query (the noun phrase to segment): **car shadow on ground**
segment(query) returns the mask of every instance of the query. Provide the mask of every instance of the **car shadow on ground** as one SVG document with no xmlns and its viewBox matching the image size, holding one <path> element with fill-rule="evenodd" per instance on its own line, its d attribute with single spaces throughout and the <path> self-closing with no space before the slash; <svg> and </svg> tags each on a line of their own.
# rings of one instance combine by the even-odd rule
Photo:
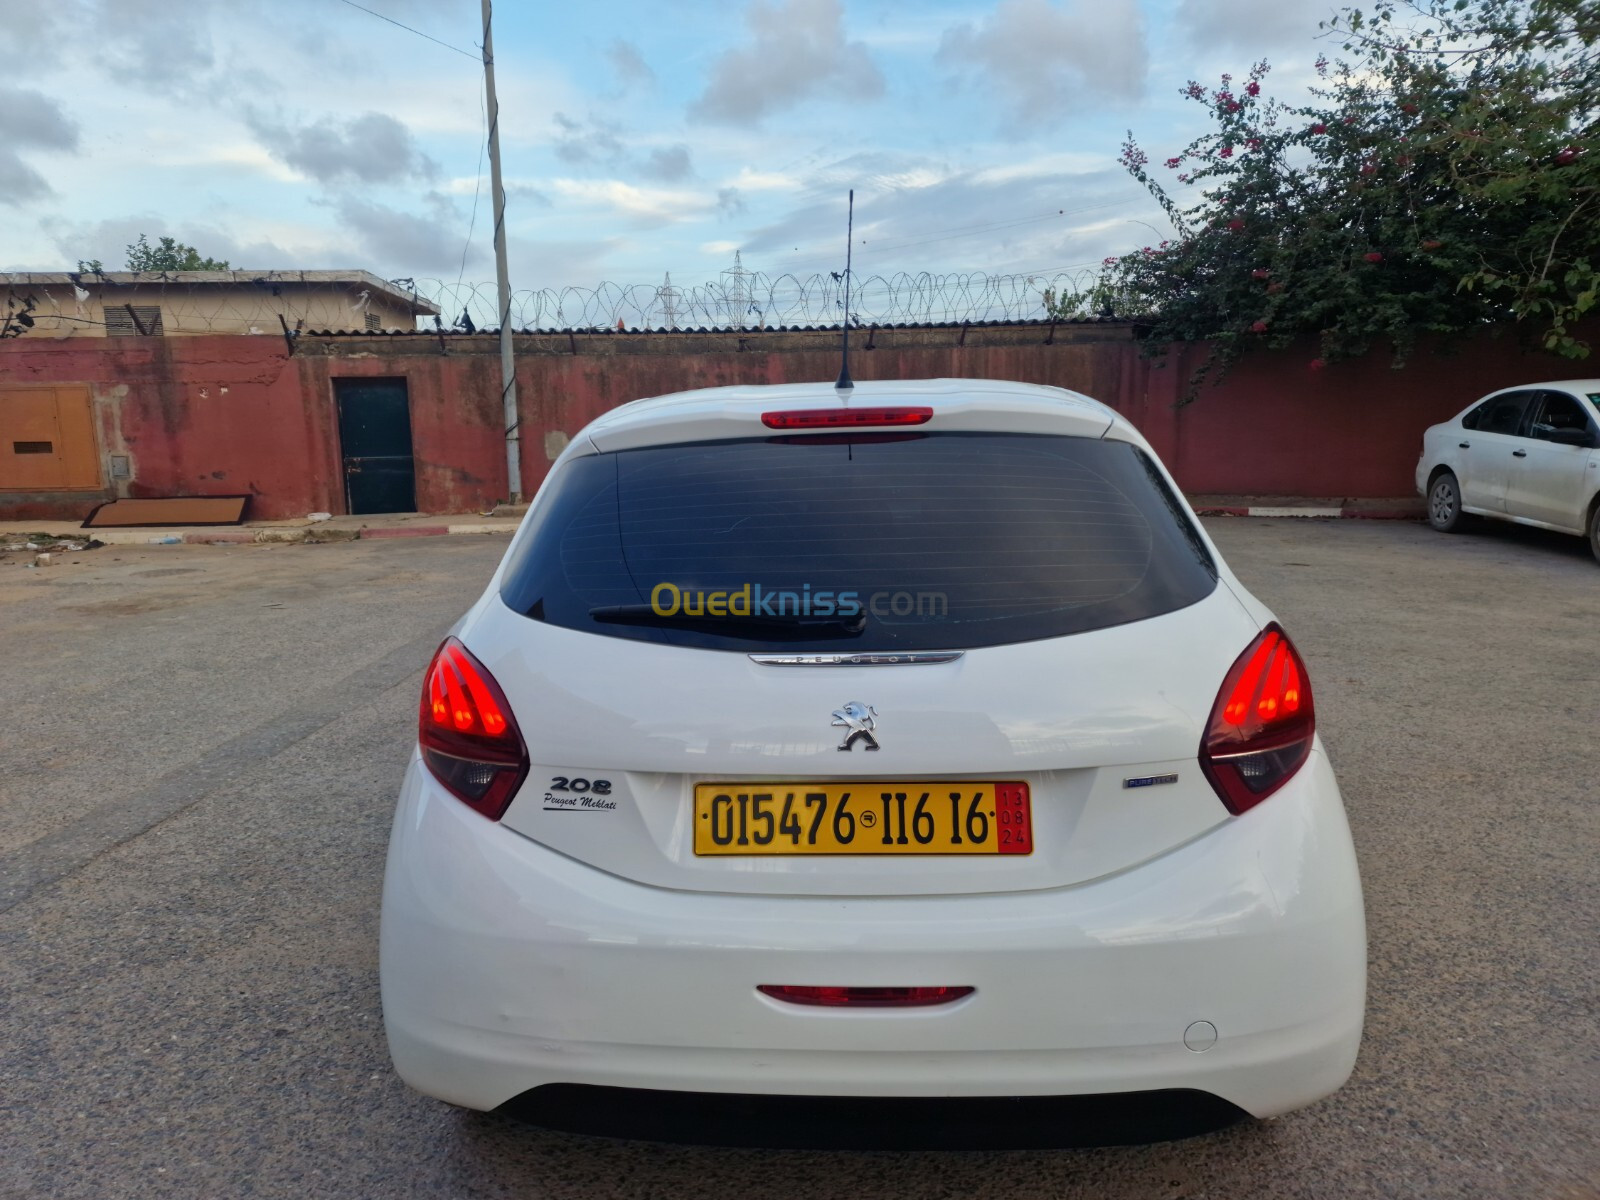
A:
<svg viewBox="0 0 1600 1200">
<path fill-rule="evenodd" d="M 887 1151 L 771 1150 L 632 1141 L 554 1132 L 499 1114 L 460 1112 L 450 1167 L 450 1186 L 461 1194 L 491 1197 L 692 1196 L 699 1200 L 791 1200 L 798 1195 L 899 1198 L 913 1193 L 954 1197 L 1061 1197 L 1063 1177 L 1073 1180 L 1084 1196 L 1172 1200 L 1201 1194 L 1238 1195 L 1250 1193 L 1284 1150 L 1284 1123 L 1248 1121 L 1199 1137 L 1139 1145 L 1065 1150 Z"/>
<path fill-rule="evenodd" d="M 1507 548 L 1516 547 L 1543 554 L 1547 553 L 1576 561 L 1595 563 L 1587 538 L 1495 519 L 1468 517 L 1459 534 L 1449 535 L 1461 539 L 1463 543 L 1479 543 L 1483 545 Z"/>
</svg>

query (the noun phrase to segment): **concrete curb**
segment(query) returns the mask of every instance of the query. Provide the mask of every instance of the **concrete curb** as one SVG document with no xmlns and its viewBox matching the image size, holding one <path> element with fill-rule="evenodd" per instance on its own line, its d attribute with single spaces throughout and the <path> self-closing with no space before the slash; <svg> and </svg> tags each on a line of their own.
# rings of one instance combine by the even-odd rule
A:
<svg viewBox="0 0 1600 1200">
<path fill-rule="evenodd" d="M 445 525 L 435 526 L 400 526 L 362 529 L 359 534 L 360 539 L 387 538 L 403 538 L 447 535 L 450 531 L 450 527 Z"/>
<path fill-rule="evenodd" d="M 1367 509 L 1349 506 L 1343 507 L 1245 506 L 1198 506 L 1195 510 L 1200 517 L 1245 517 L 1398 520 L 1420 521 L 1424 518 L 1422 512 L 1397 509 Z"/>
<path fill-rule="evenodd" d="M 467 522 L 425 526 L 354 528 L 321 525 L 298 527 L 187 529 L 95 529 L 84 531 L 82 536 L 108 546 L 218 545 L 282 544 L 299 543 L 313 544 L 371 539 L 424 537 L 430 536 L 510 534 L 516 529 L 514 525 Z"/>
<path fill-rule="evenodd" d="M 305 526 L 250 528 L 226 527 L 211 529 L 105 529 L 84 531 L 84 536 L 94 538 L 106 545 L 125 546 L 180 545 L 314 544 L 373 539 L 512 534 L 516 524 L 479 521 L 407 526 L 348 527 L 324 524 Z M 1191 501 L 1201 517 L 1253 517 L 1419 521 L 1424 519 L 1420 504 L 1415 508 L 1370 508 L 1359 505 L 1332 506 L 1211 504 L 1197 497 Z"/>
</svg>

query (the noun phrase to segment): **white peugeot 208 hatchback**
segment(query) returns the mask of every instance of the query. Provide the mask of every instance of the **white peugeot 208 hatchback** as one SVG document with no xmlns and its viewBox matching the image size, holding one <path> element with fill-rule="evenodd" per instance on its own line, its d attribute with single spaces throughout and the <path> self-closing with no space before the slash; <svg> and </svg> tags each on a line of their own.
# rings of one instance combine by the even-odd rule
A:
<svg viewBox="0 0 1600 1200">
<path fill-rule="evenodd" d="M 440 647 L 424 678 L 417 747 L 404 780 L 388 858 L 381 927 L 382 1001 L 391 1054 L 401 1076 L 422 1093 L 477 1110 L 513 1105 L 547 1126 L 739 1141 L 738 1116 L 762 1119 L 764 1144 L 806 1144 L 795 1123 L 846 1106 L 831 1131 L 857 1145 L 956 1144 L 985 1112 L 1025 1143 L 1140 1139 L 1282 1113 L 1330 1094 L 1353 1070 L 1365 1011 L 1365 928 L 1356 861 L 1336 779 L 1316 733 L 1312 681 L 1290 637 L 1232 575 L 1143 437 L 1107 406 L 1060 389 L 989 380 L 725 387 L 635 401 L 589 424 L 557 459 L 490 584 Z"/>
</svg>

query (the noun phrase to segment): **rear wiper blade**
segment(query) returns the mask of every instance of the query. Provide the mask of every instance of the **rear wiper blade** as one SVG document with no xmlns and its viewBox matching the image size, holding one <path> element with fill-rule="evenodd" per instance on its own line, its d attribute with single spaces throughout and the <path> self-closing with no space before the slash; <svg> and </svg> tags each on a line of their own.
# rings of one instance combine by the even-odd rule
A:
<svg viewBox="0 0 1600 1200">
<path fill-rule="evenodd" d="M 751 633 L 793 638 L 834 635 L 855 636 L 864 631 L 867 619 L 864 612 L 850 616 L 811 616 L 787 613 L 772 615 L 761 614 L 716 616 L 708 614 L 690 614 L 683 612 L 663 614 L 647 603 L 638 604 L 595 606 L 588 611 L 592 620 L 607 623 L 650 625 L 688 626 L 709 631 L 722 631 L 734 636 Z"/>
</svg>

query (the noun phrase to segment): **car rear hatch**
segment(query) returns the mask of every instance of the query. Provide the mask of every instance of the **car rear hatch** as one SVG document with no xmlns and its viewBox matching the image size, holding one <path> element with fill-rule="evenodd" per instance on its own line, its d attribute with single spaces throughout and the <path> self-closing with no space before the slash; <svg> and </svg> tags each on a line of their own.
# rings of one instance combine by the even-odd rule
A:
<svg viewBox="0 0 1600 1200">
<path fill-rule="evenodd" d="M 940 427 L 937 408 L 921 429 L 727 437 L 660 445 L 660 434 L 564 461 L 531 514 L 492 597 L 462 628 L 462 641 L 505 690 L 533 766 L 502 822 L 520 834 L 616 876 L 677 889 L 804 895 L 941 894 L 1055 888 L 1094 879 L 1151 859 L 1229 819 L 1196 759 L 1220 681 L 1259 628 L 1219 579 L 1209 551 L 1149 454 L 1128 441 L 1024 431 Z"/>
</svg>

